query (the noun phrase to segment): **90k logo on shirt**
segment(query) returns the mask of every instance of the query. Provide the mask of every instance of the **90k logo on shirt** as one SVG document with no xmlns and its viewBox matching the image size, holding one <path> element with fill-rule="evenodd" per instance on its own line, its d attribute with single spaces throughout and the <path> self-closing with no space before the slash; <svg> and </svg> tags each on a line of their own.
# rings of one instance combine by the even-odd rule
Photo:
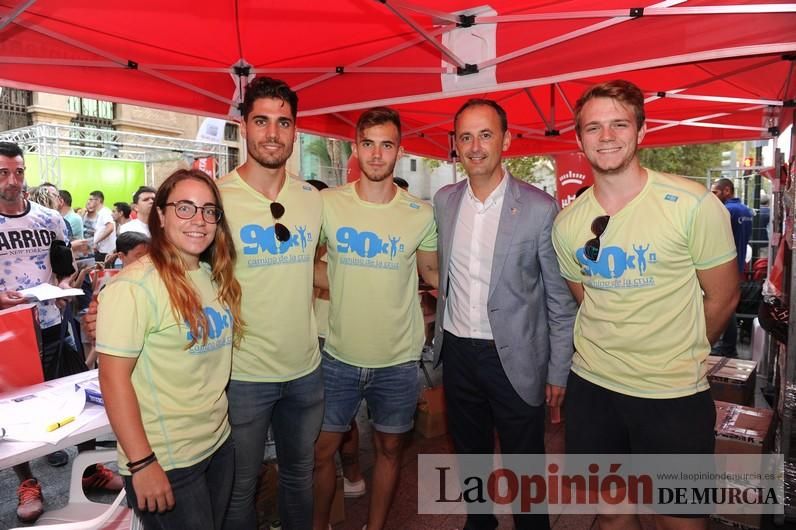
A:
<svg viewBox="0 0 796 530">
<path fill-rule="evenodd" d="M 373 258 L 379 255 L 387 255 L 391 260 L 396 257 L 398 253 L 404 253 L 405 249 L 405 245 L 400 242 L 400 237 L 396 236 L 388 235 L 386 241 L 381 238 L 378 234 L 368 231 L 364 231 L 360 232 L 352 227 L 342 227 L 336 232 L 337 247 L 337 251 L 343 254 L 352 252 L 363 258 Z"/>
<path fill-rule="evenodd" d="M 307 226 L 294 226 L 289 240 L 282 242 L 278 241 L 275 234 L 274 226 L 270 225 L 265 227 L 257 224 L 249 224 L 242 227 L 240 231 L 240 238 L 243 245 L 243 253 L 247 255 L 254 255 L 265 252 L 274 255 L 286 254 L 291 248 L 300 246 L 302 252 L 304 252 L 309 244 L 313 241 L 313 234 L 307 230 Z"/>
<path fill-rule="evenodd" d="M 577 262 L 581 265 L 584 276 L 599 277 L 615 280 L 623 277 L 628 270 L 635 270 L 640 278 L 646 277 L 649 265 L 657 263 L 657 256 L 656 252 L 650 252 L 651 244 L 632 244 L 632 252 L 627 252 L 619 246 L 607 246 L 600 249 L 597 261 L 590 261 L 585 255 L 584 248 L 578 249 L 576 253 Z M 654 277 L 642 282 L 635 281 L 621 282 L 613 287 L 637 287 L 654 285 Z"/>
<path fill-rule="evenodd" d="M 211 307 L 207 306 L 203 308 L 208 323 L 207 336 L 208 340 L 206 344 L 202 344 L 203 340 L 203 329 L 198 329 L 200 337 L 197 339 L 197 343 L 189 349 L 189 353 L 194 354 L 202 354 L 214 350 L 231 343 L 231 336 L 223 340 L 224 331 L 232 327 L 233 318 L 230 311 L 227 308 L 220 312 Z M 193 340 L 193 335 L 186 320 L 185 324 L 188 328 L 186 338 L 189 342 Z"/>
</svg>

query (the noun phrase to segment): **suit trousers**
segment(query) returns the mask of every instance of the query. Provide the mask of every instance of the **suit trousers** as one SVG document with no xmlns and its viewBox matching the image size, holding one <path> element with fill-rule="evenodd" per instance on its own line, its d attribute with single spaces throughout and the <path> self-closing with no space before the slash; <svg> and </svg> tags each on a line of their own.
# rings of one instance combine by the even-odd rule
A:
<svg viewBox="0 0 796 530">
<path fill-rule="evenodd" d="M 499 440 L 501 452 L 505 454 L 544 454 L 544 406 L 531 406 L 517 394 L 507 377 L 497 352 L 494 341 L 458 337 L 445 330 L 441 354 L 443 365 L 443 381 L 450 433 L 457 454 L 493 454 L 495 450 L 495 430 Z M 549 530 L 549 518 L 547 514 L 522 515 L 514 514 L 516 530 Z M 495 530 L 499 523 L 493 514 L 470 514 L 464 530 Z"/>
</svg>

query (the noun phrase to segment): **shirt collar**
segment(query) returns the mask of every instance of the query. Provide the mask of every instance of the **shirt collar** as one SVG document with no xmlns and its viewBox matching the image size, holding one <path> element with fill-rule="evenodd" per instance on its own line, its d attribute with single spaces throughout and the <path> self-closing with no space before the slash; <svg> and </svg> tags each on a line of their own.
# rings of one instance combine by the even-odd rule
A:
<svg viewBox="0 0 796 530">
<path fill-rule="evenodd" d="M 509 176 L 507 171 L 504 166 L 502 179 L 499 184 L 490 194 L 482 204 L 484 209 L 487 209 L 502 201 L 506 191 Z M 476 204 L 481 204 L 481 202 L 474 194 L 469 179 L 467 180 L 467 194 L 472 202 Z"/>
</svg>

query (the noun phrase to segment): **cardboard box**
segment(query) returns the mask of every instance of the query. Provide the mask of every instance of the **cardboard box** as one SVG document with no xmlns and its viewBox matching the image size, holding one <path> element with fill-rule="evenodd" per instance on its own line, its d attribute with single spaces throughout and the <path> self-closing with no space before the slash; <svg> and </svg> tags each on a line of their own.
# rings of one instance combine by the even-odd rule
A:
<svg viewBox="0 0 796 530">
<path fill-rule="evenodd" d="M 726 402 L 716 401 L 715 446 L 715 452 L 721 454 L 762 454 L 770 452 L 773 441 L 773 431 L 772 427 L 773 411 L 765 409 L 752 408 Z"/>
<path fill-rule="evenodd" d="M 749 406 L 753 406 L 756 378 L 756 363 L 752 361 L 741 360 L 718 356 L 709 356 L 707 360 L 707 373 L 712 397 L 717 401 L 722 401 Z"/>
<path fill-rule="evenodd" d="M 425 438 L 431 438 L 443 435 L 447 433 L 447 419 L 443 388 L 439 386 L 425 389 L 421 395 L 417 408 L 415 426 L 415 430 Z"/>
<path fill-rule="evenodd" d="M 728 527 L 749 530 L 759 530 L 762 526 L 762 514 L 758 513 L 735 513 L 731 514 L 719 513 L 711 514 L 710 518 Z M 759 487 L 759 483 L 745 483 L 728 481 L 728 485 L 733 486 L 738 486 L 744 488 L 750 488 Z M 747 506 L 749 512 L 753 512 L 757 507 L 751 505 Z M 716 509 L 721 512 L 721 506 Z"/>
</svg>

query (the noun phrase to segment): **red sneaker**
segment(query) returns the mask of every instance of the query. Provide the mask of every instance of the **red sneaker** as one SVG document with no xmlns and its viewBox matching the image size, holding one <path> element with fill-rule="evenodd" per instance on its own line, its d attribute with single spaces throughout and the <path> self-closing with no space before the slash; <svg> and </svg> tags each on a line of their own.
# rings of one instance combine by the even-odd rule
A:
<svg viewBox="0 0 796 530">
<path fill-rule="evenodd" d="M 35 477 L 24 481 L 20 484 L 17 491 L 18 497 L 18 504 L 16 513 L 19 520 L 26 523 L 31 523 L 36 521 L 43 512 L 43 499 L 41 490 L 41 486 Z"/>
<path fill-rule="evenodd" d="M 82 485 L 84 490 L 95 489 L 103 489 L 108 491 L 119 492 L 124 486 L 123 479 L 117 474 L 112 471 L 101 464 L 96 464 L 96 469 L 94 473 L 88 476 L 82 478 Z"/>
</svg>

